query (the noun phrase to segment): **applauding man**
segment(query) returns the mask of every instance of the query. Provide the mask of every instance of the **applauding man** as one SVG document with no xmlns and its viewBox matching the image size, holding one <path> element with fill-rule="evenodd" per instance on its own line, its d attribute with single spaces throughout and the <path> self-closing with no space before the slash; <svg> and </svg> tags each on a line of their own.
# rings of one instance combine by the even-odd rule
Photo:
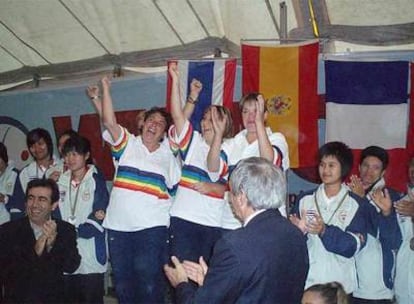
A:
<svg viewBox="0 0 414 304">
<path fill-rule="evenodd" d="M 187 261 L 181 263 L 176 257 L 172 257 L 173 266 L 165 265 L 164 270 L 171 283 L 176 289 L 177 303 L 231 303 L 235 302 L 244 303 L 299 303 L 302 296 L 308 268 L 308 258 L 305 238 L 301 232 L 285 218 L 281 215 L 278 209 L 284 202 L 286 191 L 286 182 L 283 172 L 269 161 L 259 157 L 252 157 L 240 161 L 232 173 L 230 180 L 230 199 L 232 208 L 237 216 L 243 223 L 243 227 L 227 233 L 216 244 L 209 268 L 200 257 L 200 264 Z M 195 291 L 189 283 L 189 279 L 197 282 L 200 287 Z"/>
<path fill-rule="evenodd" d="M 74 226 L 65 222 L 51 219 L 51 213 L 57 207 L 59 199 L 59 192 L 57 184 L 52 179 L 36 179 L 29 182 L 26 191 L 26 218 L 6 223 L 0 227 L 0 269 L 1 275 L 4 279 L 6 302 L 17 303 L 55 303 L 62 302 L 63 286 L 63 273 L 70 273 L 75 271 L 80 263 L 80 257 L 76 245 L 76 234 Z"/>
</svg>

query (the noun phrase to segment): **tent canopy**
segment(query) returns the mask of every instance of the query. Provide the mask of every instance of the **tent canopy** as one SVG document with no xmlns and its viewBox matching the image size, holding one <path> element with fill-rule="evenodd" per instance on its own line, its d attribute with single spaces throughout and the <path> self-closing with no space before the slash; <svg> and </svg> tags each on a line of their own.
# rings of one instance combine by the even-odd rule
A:
<svg viewBox="0 0 414 304">
<path fill-rule="evenodd" d="M 330 53 L 382 50 L 414 50 L 414 0 L 308 0 L 150 0 L 2 0 L 0 12 L 0 85 L 8 84 L 49 77 L 62 80 L 80 77 L 102 71 L 120 70 L 127 73 L 137 67 L 148 67 L 163 66 L 168 58 L 198 58 L 211 55 L 219 50 L 233 57 L 240 57 L 240 42 L 244 39 L 274 39 L 278 41 L 300 40 L 318 37 L 327 41 L 326 51 Z"/>
</svg>

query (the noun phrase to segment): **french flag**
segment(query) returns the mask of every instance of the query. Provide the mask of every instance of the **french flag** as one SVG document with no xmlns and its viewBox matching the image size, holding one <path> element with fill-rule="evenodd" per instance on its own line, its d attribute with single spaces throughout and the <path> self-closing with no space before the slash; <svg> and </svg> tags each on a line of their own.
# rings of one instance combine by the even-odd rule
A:
<svg viewBox="0 0 414 304">
<path fill-rule="evenodd" d="M 191 118 L 191 122 L 196 129 L 200 131 L 200 123 L 205 109 L 211 105 L 222 105 L 232 110 L 235 82 L 237 59 L 206 59 L 204 60 L 172 60 L 168 62 L 168 65 L 173 62 L 177 62 L 180 78 L 180 88 L 181 102 L 183 107 L 190 92 L 190 84 L 193 79 L 197 79 L 203 84 L 203 88 L 200 94 L 198 102 Z M 166 105 L 167 111 L 170 111 L 170 104 L 171 88 L 172 80 L 167 70 L 167 100 Z"/>
<path fill-rule="evenodd" d="M 410 132 L 410 116 L 413 110 L 412 103 L 409 99 L 409 75 L 410 63 L 405 61 L 360 62 L 344 61 L 325 61 L 326 97 L 326 142 L 335 141 L 342 141 L 353 149 L 355 158 L 353 174 L 357 172 L 361 150 L 371 145 L 381 146 L 389 152 L 390 162 L 385 177 L 388 185 L 397 190 L 405 190 L 407 179 L 407 170 L 408 156 L 413 152 L 408 149 L 413 139 L 408 136 Z"/>
</svg>

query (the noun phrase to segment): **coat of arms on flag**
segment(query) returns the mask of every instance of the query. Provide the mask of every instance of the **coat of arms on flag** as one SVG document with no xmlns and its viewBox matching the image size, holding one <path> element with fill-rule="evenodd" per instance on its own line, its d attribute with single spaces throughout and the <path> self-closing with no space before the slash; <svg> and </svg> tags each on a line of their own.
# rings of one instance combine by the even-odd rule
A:
<svg viewBox="0 0 414 304">
<path fill-rule="evenodd" d="M 243 84 L 243 94 L 250 92 L 259 92 L 264 95 L 269 113 L 267 124 L 273 131 L 283 133 L 287 140 L 289 147 L 289 155 L 291 168 L 299 168 L 314 167 L 316 163 L 316 155 L 318 148 L 318 132 L 319 98 L 317 93 L 319 41 L 312 40 L 302 43 L 277 45 L 277 46 L 251 44 L 243 42 L 242 47 Z"/>
</svg>

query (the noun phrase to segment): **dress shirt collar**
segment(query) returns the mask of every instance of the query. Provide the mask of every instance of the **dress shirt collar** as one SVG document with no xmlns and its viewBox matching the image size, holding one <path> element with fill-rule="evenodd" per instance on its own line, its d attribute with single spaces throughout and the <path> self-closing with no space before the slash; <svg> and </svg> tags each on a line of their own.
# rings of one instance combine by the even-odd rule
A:
<svg viewBox="0 0 414 304">
<path fill-rule="evenodd" d="M 247 226 L 247 225 L 253 218 L 267 210 L 268 209 L 263 209 L 256 211 L 247 217 L 243 224 L 243 227 Z"/>
</svg>

